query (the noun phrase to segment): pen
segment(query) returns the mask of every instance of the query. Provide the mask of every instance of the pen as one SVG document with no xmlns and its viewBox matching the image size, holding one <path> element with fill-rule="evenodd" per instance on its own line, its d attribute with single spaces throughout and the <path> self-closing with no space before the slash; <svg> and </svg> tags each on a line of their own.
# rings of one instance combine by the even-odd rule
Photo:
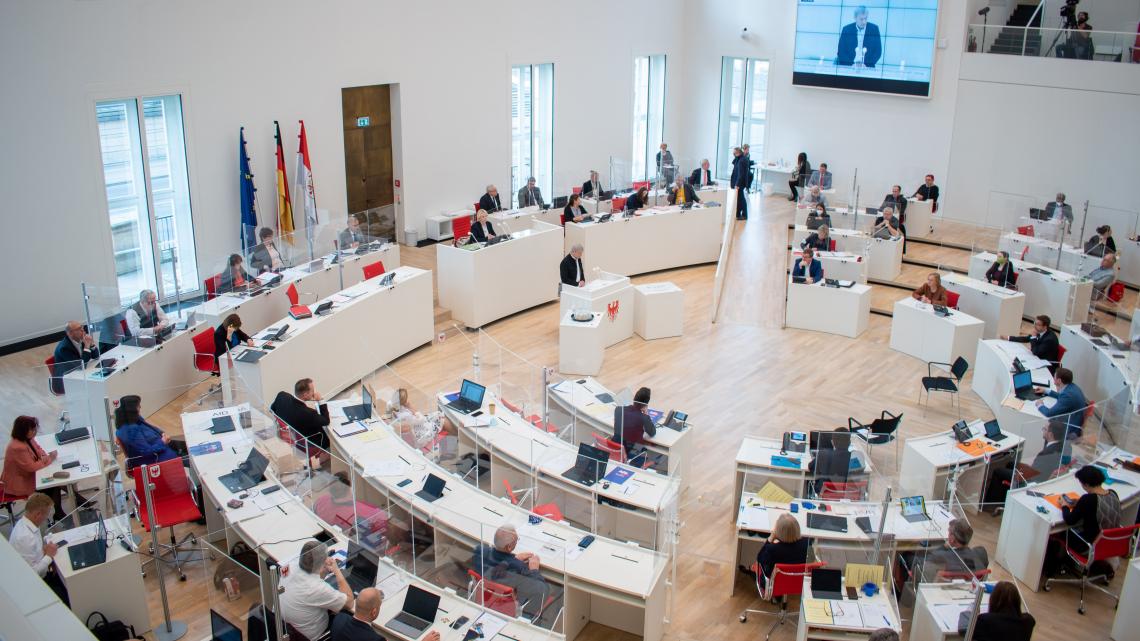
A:
<svg viewBox="0 0 1140 641">
<path fill-rule="evenodd" d="M 398 459 L 399 458 L 407 464 L 410 465 L 410 464 L 402 455 L 398 455 Z"/>
<path fill-rule="evenodd" d="M 891 625 L 891 623 L 888 618 L 884 615 L 883 617 L 885 625 L 888 627 L 892 626 Z"/>
<path fill-rule="evenodd" d="M 276 506 L 282 513 L 283 514 L 287 516 L 287 514 L 280 504 L 276 505 Z"/>
</svg>

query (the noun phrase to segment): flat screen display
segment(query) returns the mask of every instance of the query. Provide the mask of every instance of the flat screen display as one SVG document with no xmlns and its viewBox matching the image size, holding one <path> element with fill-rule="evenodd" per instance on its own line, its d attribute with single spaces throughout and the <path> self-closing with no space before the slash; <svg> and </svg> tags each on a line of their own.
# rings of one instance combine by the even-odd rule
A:
<svg viewBox="0 0 1140 641">
<path fill-rule="evenodd" d="M 929 96 L 937 28 L 938 0 L 868 0 L 861 2 L 842 0 L 798 0 L 793 76 L 793 85 L 856 90 L 924 97 Z"/>
</svg>

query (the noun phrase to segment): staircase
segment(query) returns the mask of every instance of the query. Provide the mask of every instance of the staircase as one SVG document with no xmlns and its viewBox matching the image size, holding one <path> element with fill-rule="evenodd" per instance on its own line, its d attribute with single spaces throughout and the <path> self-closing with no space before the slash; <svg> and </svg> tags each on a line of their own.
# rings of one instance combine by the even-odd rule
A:
<svg viewBox="0 0 1140 641">
<path fill-rule="evenodd" d="M 1039 29 L 1042 17 L 1040 12 L 1034 17 L 1031 25 L 1030 18 L 1037 9 L 1037 5 L 1029 4 L 1018 4 L 1016 8 L 1007 21 L 1006 28 L 1002 29 L 989 49 L 988 53 L 1022 55 L 1024 46 L 1024 55 L 1031 56 L 1040 56 L 1041 44 L 1041 33 Z"/>
</svg>

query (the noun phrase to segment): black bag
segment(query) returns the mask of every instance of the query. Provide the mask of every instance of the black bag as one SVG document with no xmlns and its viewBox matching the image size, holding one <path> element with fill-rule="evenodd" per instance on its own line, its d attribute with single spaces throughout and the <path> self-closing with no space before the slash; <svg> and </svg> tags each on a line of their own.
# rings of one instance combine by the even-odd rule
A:
<svg viewBox="0 0 1140 641">
<path fill-rule="evenodd" d="M 213 578 L 214 589 L 223 590 L 223 580 L 230 577 L 238 581 L 240 589 L 254 588 L 258 586 L 259 569 L 257 553 L 250 549 L 244 542 L 238 542 L 231 548 L 229 556 L 222 559 L 215 571 Z"/>
<path fill-rule="evenodd" d="M 135 639 L 142 641 L 143 637 L 135 634 L 133 626 L 128 625 L 118 620 L 109 622 L 102 613 L 95 611 L 90 614 L 86 621 L 86 625 L 95 637 L 100 641 L 128 641 Z M 92 624 L 92 618 L 98 617 L 93 626 Z"/>
</svg>

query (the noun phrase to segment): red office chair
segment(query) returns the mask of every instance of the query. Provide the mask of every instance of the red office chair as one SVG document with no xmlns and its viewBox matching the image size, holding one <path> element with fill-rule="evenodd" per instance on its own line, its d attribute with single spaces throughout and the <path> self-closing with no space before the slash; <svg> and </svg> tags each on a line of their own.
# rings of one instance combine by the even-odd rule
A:
<svg viewBox="0 0 1140 641">
<path fill-rule="evenodd" d="M 475 596 L 476 602 L 483 606 L 512 618 L 517 617 L 518 609 L 518 604 L 515 594 L 514 588 L 487 580 L 474 570 L 468 568 L 469 581 L 468 594 Z"/>
<path fill-rule="evenodd" d="M 651 185 L 651 181 L 637 181 L 632 184 L 632 187 L 635 192 L 644 187 L 648 189 Z"/>
<path fill-rule="evenodd" d="M 580 194 L 582 190 L 581 186 L 576 186 L 572 188 L 572 194 Z"/>
<path fill-rule="evenodd" d="M 831 481 L 824 481 L 820 493 L 819 498 L 823 500 L 847 500 L 858 501 L 863 500 L 866 493 L 867 485 L 866 481 L 835 482 Z"/>
<path fill-rule="evenodd" d="M 1119 303 L 1123 298 L 1125 292 L 1125 288 L 1122 282 L 1117 281 L 1110 285 L 1106 294 L 1107 298 L 1115 303 Z"/>
<path fill-rule="evenodd" d="M 210 326 L 192 337 L 192 342 L 194 350 L 193 359 L 194 368 L 201 372 L 207 373 L 214 377 L 220 376 L 218 359 L 214 354 L 215 347 L 214 340 L 215 328 Z M 221 389 L 220 383 L 212 384 L 206 393 L 196 403 L 200 406 L 206 397 Z"/>
<path fill-rule="evenodd" d="M 556 503 L 552 502 L 533 506 L 530 511 L 535 514 L 556 521 L 564 521 L 565 519 L 560 509 Z M 508 496 L 513 505 L 518 505 L 519 501 L 508 479 L 503 479 L 503 483 Z M 524 491 L 524 495 L 529 494 L 532 490 L 528 488 Z"/>
<path fill-rule="evenodd" d="M 538 414 L 533 414 L 526 417 L 526 420 L 532 424 L 537 429 L 550 433 L 556 434 L 559 432 L 559 428 L 555 425 L 551 423 L 543 422 Z"/>
<path fill-rule="evenodd" d="M 124 338 L 130 337 L 131 335 L 127 321 L 124 317 L 118 321 Z"/>
<path fill-rule="evenodd" d="M 291 283 L 286 290 L 286 295 L 289 301 L 291 306 L 295 306 L 299 304 L 299 293 L 296 287 L 295 283 Z"/>
<path fill-rule="evenodd" d="M 211 276 L 204 280 L 204 289 L 206 293 L 206 301 L 212 300 L 217 297 L 217 290 L 220 286 L 221 274 L 218 274 Z"/>
<path fill-rule="evenodd" d="M 1017 227 L 1017 233 L 1024 236 L 1033 237 L 1035 236 L 1035 230 L 1033 225 L 1026 225 Z"/>
<path fill-rule="evenodd" d="M 823 562 L 800 564 L 775 564 L 771 578 L 766 581 L 766 585 L 762 586 L 760 581 L 761 569 L 757 562 L 750 566 L 754 573 L 757 592 L 761 599 L 768 601 L 779 600 L 780 609 L 776 614 L 764 610 L 748 609 L 744 610 L 739 617 L 740 623 L 746 623 L 748 613 L 773 615 L 778 618 L 769 629 L 765 639 L 769 639 L 776 628 L 785 623 L 789 619 L 788 596 L 802 596 L 804 579 L 810 576 L 812 571 L 825 566 Z M 793 613 L 791 617 L 795 618 L 799 614 Z"/>
<path fill-rule="evenodd" d="M 947 291 L 947 306 L 953 309 L 958 309 L 958 305 L 960 297 L 960 294 L 952 291 Z"/>
<path fill-rule="evenodd" d="M 499 398 L 499 402 L 510 411 L 516 414 L 522 414 L 522 409 L 518 406 L 503 398 Z"/>
<path fill-rule="evenodd" d="M 5 510 L 8 514 L 10 524 L 15 524 L 15 515 L 14 504 L 18 502 L 26 501 L 29 495 L 23 495 L 9 494 L 6 490 L 4 482 L 0 480 L 0 509 Z"/>
<path fill-rule="evenodd" d="M 1029 246 L 1025 246 L 1027 247 L 1024 247 L 1020 255 L 1019 260 L 1024 261 L 1025 261 L 1029 250 Z"/>
<path fill-rule="evenodd" d="M 1058 357 L 1057 364 L 1059 365 L 1063 359 L 1067 349 L 1060 345 L 1058 345 Z"/>
<path fill-rule="evenodd" d="M 1017 284 L 1019 273 L 1015 271 L 1011 271 L 1011 280 L 1009 284 L 1009 288 L 1016 290 L 1017 288 Z"/>
<path fill-rule="evenodd" d="M 179 557 L 179 548 L 188 541 L 197 542 L 194 533 L 187 534 L 180 542 L 175 536 L 173 526 L 202 519 L 202 513 L 193 498 L 193 489 L 180 459 L 176 458 L 156 464 L 147 464 L 136 470 L 134 500 L 139 520 L 146 531 L 150 532 L 152 527 L 170 529 L 170 544 L 160 544 L 161 550 L 151 550 L 156 560 L 170 562 L 179 573 L 181 582 L 187 578 L 181 567 L 182 561 Z M 144 484 L 150 481 L 151 505 L 146 505 Z M 163 558 L 163 551 L 171 553 L 170 559 Z"/>
<path fill-rule="evenodd" d="M 479 202 L 477 201 L 473 204 L 473 209 L 476 214 L 477 212 L 481 210 L 481 206 Z"/>
<path fill-rule="evenodd" d="M 459 245 L 461 240 L 465 239 L 470 233 L 472 222 L 471 217 L 465 216 L 461 216 L 456 218 L 452 219 L 453 238 L 453 245 Z"/>
<path fill-rule="evenodd" d="M 49 389 L 50 393 L 56 396 L 62 396 L 65 392 L 63 381 L 61 377 L 56 376 L 55 371 L 55 362 L 54 355 L 49 357 L 44 361 L 49 377 Z"/>
<path fill-rule="evenodd" d="M 1136 546 L 1137 530 L 1140 529 L 1140 523 L 1127 526 L 1103 530 L 1091 544 L 1085 540 L 1088 550 L 1078 551 L 1067 545 L 1068 538 L 1064 540 L 1065 552 L 1076 566 L 1080 576 L 1072 579 L 1047 579 L 1043 587 L 1044 591 L 1050 591 L 1053 583 L 1064 583 L 1079 584 L 1081 589 L 1078 613 L 1085 614 L 1084 597 L 1086 586 L 1092 587 L 1104 593 L 1119 602 L 1119 597 L 1106 589 L 1094 582 L 1104 580 L 1107 585 L 1108 579 L 1107 575 L 1089 576 L 1093 565 L 1098 562 L 1104 562 L 1114 558 L 1129 559 Z M 1070 529 L 1068 533 L 1084 541 L 1076 530 Z"/>
<path fill-rule="evenodd" d="M 385 273 L 383 262 L 381 261 L 376 261 L 376 262 L 363 266 L 363 274 L 364 280 L 369 280 Z"/>
<path fill-rule="evenodd" d="M 834 239 L 829 239 L 829 251 L 835 251 L 837 246 L 837 241 Z"/>
<path fill-rule="evenodd" d="M 624 197 L 614 197 L 611 201 L 611 212 L 618 213 L 624 210 L 625 204 L 628 198 Z"/>
<path fill-rule="evenodd" d="M 624 463 L 625 455 L 624 448 L 614 441 L 600 434 L 594 433 L 593 436 L 594 446 L 608 453 L 610 459 L 620 463 Z"/>
</svg>

